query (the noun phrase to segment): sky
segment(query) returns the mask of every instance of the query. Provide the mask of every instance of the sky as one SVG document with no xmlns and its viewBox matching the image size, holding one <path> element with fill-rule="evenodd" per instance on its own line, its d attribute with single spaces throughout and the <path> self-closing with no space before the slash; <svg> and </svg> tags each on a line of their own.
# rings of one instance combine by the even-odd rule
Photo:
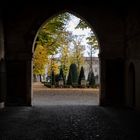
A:
<svg viewBox="0 0 140 140">
<path fill-rule="evenodd" d="M 88 46 L 87 42 L 86 37 L 88 37 L 89 33 L 93 32 L 90 27 L 85 29 L 82 29 L 78 28 L 80 29 L 75 29 L 75 28 L 78 24 L 80 19 L 77 17 L 71 14 L 69 15 L 71 15 L 71 19 L 70 20 L 68 24 L 67 22 L 66 28 L 67 30 L 72 32 L 74 36 L 75 35 L 83 35 L 82 41 L 82 45 L 86 46 L 85 47 L 84 55 L 85 57 L 89 57 L 88 53 L 89 51 L 87 46 Z M 97 50 L 93 55 L 93 57 L 98 57 L 99 50 Z M 59 57 L 59 54 L 56 54 L 55 57 Z M 71 47 L 73 47 L 72 45 Z"/>
<path fill-rule="evenodd" d="M 75 28 L 79 22 L 80 19 L 73 15 L 71 15 L 71 19 L 69 23 L 67 25 L 67 30 L 69 31 L 73 31 L 71 32 L 75 35 L 84 35 L 84 37 L 82 39 L 82 44 L 85 45 L 86 49 L 85 48 L 84 56 L 88 56 L 88 52 L 87 54 L 88 51 L 88 48 L 86 46 L 88 45 L 86 39 L 86 38 L 90 32 L 94 32 L 90 29 L 92 28 L 83 29 L 85 30 L 81 29 L 75 29 Z M 95 53 L 95 54 L 92 55 L 98 57 L 99 50 L 98 49 Z"/>
</svg>

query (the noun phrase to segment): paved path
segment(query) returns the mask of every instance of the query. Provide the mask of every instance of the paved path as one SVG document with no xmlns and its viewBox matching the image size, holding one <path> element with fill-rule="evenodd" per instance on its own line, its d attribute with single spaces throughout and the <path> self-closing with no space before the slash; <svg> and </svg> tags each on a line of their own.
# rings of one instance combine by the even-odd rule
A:
<svg viewBox="0 0 140 140">
<path fill-rule="evenodd" d="M 82 88 L 81 89 L 77 88 L 48 88 L 43 85 L 44 84 L 39 83 L 35 83 L 33 86 L 33 105 L 38 105 L 36 106 L 43 105 L 98 105 L 99 103 L 99 91 L 98 89 Z"/>
<path fill-rule="evenodd" d="M 118 108 L 102 107 L 95 104 L 94 100 L 98 98 L 98 92 L 94 90 L 76 89 L 69 90 L 67 89 L 46 89 L 43 85 L 37 84 L 34 87 L 34 107 L 7 107 L 0 111 L 0 140 L 140 140 L 140 112 L 138 112 L 124 108 Z M 87 105 L 91 103 L 93 105 Z"/>
<path fill-rule="evenodd" d="M 82 106 L 75 105 L 69 106 L 58 106 L 52 105 L 54 106 L 44 106 L 22 107 L 8 107 L 0 111 L 0 140 L 140 140 L 140 128 L 139 130 L 140 122 L 140 114 L 134 111 L 125 109 L 106 108 L 98 106 L 90 106 L 86 105 Z"/>
</svg>

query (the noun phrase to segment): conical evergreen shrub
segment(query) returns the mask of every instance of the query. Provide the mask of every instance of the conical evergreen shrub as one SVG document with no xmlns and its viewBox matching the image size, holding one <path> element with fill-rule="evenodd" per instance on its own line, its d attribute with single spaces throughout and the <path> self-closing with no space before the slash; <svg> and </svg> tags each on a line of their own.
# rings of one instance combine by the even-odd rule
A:
<svg viewBox="0 0 140 140">
<path fill-rule="evenodd" d="M 63 70 L 64 69 L 60 68 L 59 79 L 59 80 L 63 80 L 64 84 L 65 82 L 65 78 L 64 77 Z"/>
<path fill-rule="evenodd" d="M 70 66 L 68 78 L 67 83 L 69 85 L 77 85 L 78 81 L 78 75 L 77 68 L 76 64 L 71 64 Z"/>
<path fill-rule="evenodd" d="M 95 80 L 94 73 L 93 71 L 90 71 L 88 75 L 88 78 L 89 86 L 92 86 L 92 88 L 95 84 Z"/>
<path fill-rule="evenodd" d="M 55 76 L 54 71 L 52 71 L 51 78 L 51 85 L 55 85 Z"/>
<path fill-rule="evenodd" d="M 85 78 L 84 69 L 82 65 L 80 72 L 78 80 L 78 84 L 81 85 L 81 80 L 85 80 Z"/>
</svg>

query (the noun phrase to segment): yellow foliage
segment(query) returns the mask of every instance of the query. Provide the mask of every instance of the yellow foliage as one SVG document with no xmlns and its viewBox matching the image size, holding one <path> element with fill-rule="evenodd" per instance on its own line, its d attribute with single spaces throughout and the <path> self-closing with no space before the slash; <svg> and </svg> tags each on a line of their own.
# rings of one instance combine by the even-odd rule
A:
<svg viewBox="0 0 140 140">
<path fill-rule="evenodd" d="M 40 74 L 45 74 L 45 69 L 47 62 L 48 64 L 48 60 L 47 49 L 46 48 L 40 45 L 37 45 L 37 46 L 34 53 L 33 66 L 33 73 L 37 75 Z"/>
<path fill-rule="evenodd" d="M 59 67 L 58 62 L 57 62 L 54 60 L 50 60 L 49 62 L 48 71 L 48 75 L 51 75 L 51 72 L 54 71 L 54 75 L 60 74 L 59 73 Z"/>
</svg>

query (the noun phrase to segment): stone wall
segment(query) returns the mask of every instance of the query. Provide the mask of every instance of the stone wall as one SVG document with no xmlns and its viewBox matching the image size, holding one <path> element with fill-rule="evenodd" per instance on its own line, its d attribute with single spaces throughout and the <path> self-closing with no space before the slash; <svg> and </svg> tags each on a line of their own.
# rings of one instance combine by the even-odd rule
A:
<svg viewBox="0 0 140 140">
<path fill-rule="evenodd" d="M 0 108 L 3 108 L 4 106 L 5 99 L 6 93 L 6 72 L 5 65 L 4 50 L 4 35 L 3 22 L 1 18 L 0 20 Z"/>
<path fill-rule="evenodd" d="M 125 20 L 126 28 L 126 48 L 125 46 L 126 52 L 126 62 L 125 66 L 126 76 L 125 74 L 126 80 L 125 91 L 126 101 L 126 105 L 132 108 L 139 109 L 140 109 L 140 20 L 139 15 L 140 11 L 137 9 L 133 10 L 129 10 L 129 12 Z M 130 90 L 129 81 L 130 74 L 129 73 L 129 69 L 131 64 L 135 65 L 134 66 L 135 77 L 134 86 L 135 90 L 134 91 L 130 93 L 129 90 Z M 133 100 L 134 100 L 135 104 L 133 106 L 132 101 Z M 133 97 L 134 99 L 132 99 Z"/>
</svg>

